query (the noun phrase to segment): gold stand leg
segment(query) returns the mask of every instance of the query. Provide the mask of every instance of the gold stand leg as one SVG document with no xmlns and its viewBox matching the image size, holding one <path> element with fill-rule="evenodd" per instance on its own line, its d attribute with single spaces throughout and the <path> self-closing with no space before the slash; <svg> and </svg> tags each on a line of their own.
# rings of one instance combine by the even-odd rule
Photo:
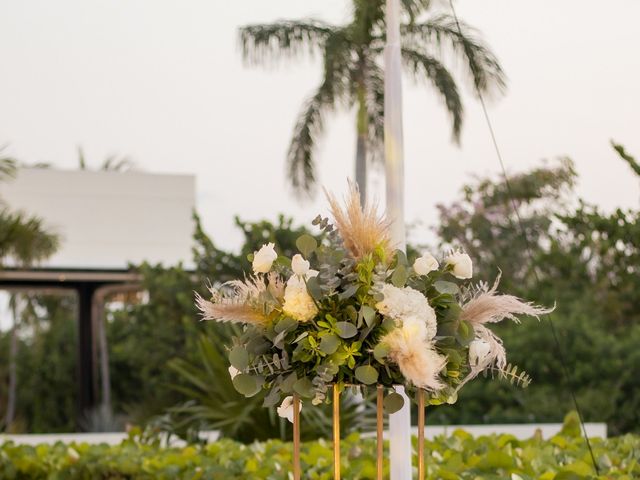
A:
<svg viewBox="0 0 640 480">
<path fill-rule="evenodd" d="M 340 480 L 340 393 L 338 385 L 334 383 L 333 388 L 333 442 L 334 464 L 334 480 Z"/>
<path fill-rule="evenodd" d="M 384 449 L 383 428 L 384 424 L 383 417 L 383 406 L 384 388 L 380 384 L 377 388 L 377 397 L 376 402 L 377 412 L 377 480 L 383 480 L 384 458 Z"/>
<path fill-rule="evenodd" d="M 293 474 L 294 480 L 301 480 L 300 454 L 300 400 L 298 395 L 294 393 L 293 396 Z"/>
<path fill-rule="evenodd" d="M 425 476 L 424 453 L 424 441 L 425 419 L 425 405 L 424 392 L 422 389 L 418 389 L 417 393 L 418 399 L 418 444 L 417 448 L 418 452 L 418 480 L 424 480 Z"/>
</svg>

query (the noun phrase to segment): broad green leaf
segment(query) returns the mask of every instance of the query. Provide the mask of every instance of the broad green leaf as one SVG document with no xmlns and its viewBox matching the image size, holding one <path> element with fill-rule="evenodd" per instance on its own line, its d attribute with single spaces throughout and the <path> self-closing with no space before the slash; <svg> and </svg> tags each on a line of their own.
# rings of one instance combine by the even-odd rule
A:
<svg viewBox="0 0 640 480">
<path fill-rule="evenodd" d="M 443 294 L 449 294 L 454 295 L 459 292 L 459 287 L 455 283 L 441 280 L 437 280 L 439 281 L 434 282 L 434 286 L 437 291 Z"/>
<path fill-rule="evenodd" d="M 311 254 L 315 251 L 318 245 L 314 237 L 307 234 L 303 234 L 303 235 L 299 237 L 296 241 L 296 246 L 303 256 L 308 259 Z"/>
<path fill-rule="evenodd" d="M 275 325 L 274 330 L 279 333 L 286 331 L 290 331 L 294 329 L 299 324 L 295 319 L 288 317 L 284 317 Z"/>
<path fill-rule="evenodd" d="M 339 299 L 341 300 L 345 300 L 353 296 L 357 291 L 359 287 L 358 283 L 353 285 L 351 285 L 345 289 L 346 290 L 339 294 Z"/>
<path fill-rule="evenodd" d="M 356 368 L 355 372 L 355 376 L 357 380 L 366 385 L 370 385 L 376 383 L 378 379 L 378 371 L 373 367 L 369 365 L 364 365 Z"/>
<path fill-rule="evenodd" d="M 347 322 L 341 321 L 343 322 L 337 322 L 336 327 L 338 335 L 342 338 L 346 339 L 355 336 L 358 332 L 357 328 L 354 324 Z"/>
<path fill-rule="evenodd" d="M 379 343 L 374 347 L 373 352 L 374 358 L 380 362 L 380 363 L 384 363 L 385 358 L 386 358 L 389 353 L 389 346 L 384 343 Z"/>
<path fill-rule="evenodd" d="M 403 407 L 404 403 L 404 399 L 401 395 L 396 392 L 392 392 L 384 398 L 383 403 L 385 411 L 389 414 L 392 414 L 398 411 Z"/>
<path fill-rule="evenodd" d="M 458 327 L 456 334 L 456 338 L 461 345 L 466 346 L 472 342 L 475 337 L 475 332 L 472 325 L 465 321 L 460 321 Z"/>
<path fill-rule="evenodd" d="M 306 280 L 307 290 L 311 297 L 317 301 L 322 299 L 323 295 L 317 277 L 312 277 Z"/>
<path fill-rule="evenodd" d="M 233 378 L 232 382 L 235 389 L 241 394 L 250 397 L 254 395 L 258 392 L 260 388 L 258 383 L 256 377 L 246 374 L 238 374 Z"/>
<path fill-rule="evenodd" d="M 391 280 L 392 284 L 398 288 L 404 287 L 408 278 L 407 268 L 403 265 L 399 264 L 395 269 L 392 275 Z"/>
<path fill-rule="evenodd" d="M 293 385 L 293 390 L 301 396 L 307 398 L 313 397 L 313 385 L 311 381 L 306 376 L 297 380 Z"/>
<path fill-rule="evenodd" d="M 374 324 L 375 316 L 375 310 L 371 307 L 367 305 L 363 305 L 360 310 L 360 312 L 364 319 L 366 324 L 370 327 Z"/>
<path fill-rule="evenodd" d="M 247 350 L 242 346 L 235 346 L 230 352 L 229 356 L 229 360 L 232 366 L 241 371 L 245 370 L 248 366 L 249 358 Z"/>
<path fill-rule="evenodd" d="M 332 334 L 324 335 L 321 340 L 319 347 L 321 351 L 328 355 L 332 354 L 336 351 L 340 344 L 340 339 L 336 336 Z"/>
<path fill-rule="evenodd" d="M 409 266 L 408 265 L 409 263 L 406 255 L 404 251 L 399 249 L 396 249 L 394 253 L 396 257 L 397 261 L 397 265 Z"/>
</svg>

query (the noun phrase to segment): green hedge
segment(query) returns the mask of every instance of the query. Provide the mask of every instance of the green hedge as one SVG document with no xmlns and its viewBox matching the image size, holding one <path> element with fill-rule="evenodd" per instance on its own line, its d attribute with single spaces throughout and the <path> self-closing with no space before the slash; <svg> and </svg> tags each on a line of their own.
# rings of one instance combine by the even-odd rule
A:
<svg viewBox="0 0 640 480">
<path fill-rule="evenodd" d="M 132 438 L 117 446 L 77 444 L 40 445 L 35 447 L 6 443 L 0 447 L 0 478 L 4 480 L 16 479 L 83 480 L 112 479 L 270 479 L 286 479 L 291 466 L 292 444 L 275 441 L 245 445 L 225 439 L 205 446 L 190 446 L 183 448 L 163 448 L 141 443 Z M 474 438 L 464 431 L 457 431 L 449 437 L 426 443 L 429 479 L 459 479 L 564 480 L 594 478 L 609 479 L 631 479 L 640 477 L 640 437 L 630 435 L 605 440 L 593 439 L 594 452 L 601 471 L 601 477 L 594 477 L 589 454 L 582 438 L 561 434 L 545 441 L 536 437 L 522 442 L 510 435 L 497 435 Z M 342 441 L 343 479 L 375 479 L 375 441 L 353 435 Z M 321 441 L 304 443 L 302 454 L 304 479 L 332 479 L 332 451 L 330 442 Z"/>
</svg>

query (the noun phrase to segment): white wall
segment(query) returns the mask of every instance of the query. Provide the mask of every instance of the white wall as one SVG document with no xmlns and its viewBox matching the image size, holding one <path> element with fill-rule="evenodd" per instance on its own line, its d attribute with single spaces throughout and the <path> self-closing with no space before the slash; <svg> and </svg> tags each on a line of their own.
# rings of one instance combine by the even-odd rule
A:
<svg viewBox="0 0 640 480">
<path fill-rule="evenodd" d="M 129 262 L 138 263 L 144 260 L 154 263 L 161 262 L 166 265 L 172 265 L 181 261 L 190 266 L 193 225 L 191 217 L 195 199 L 195 178 L 191 175 L 162 175 L 136 172 L 72 171 L 49 169 L 22 169 L 15 180 L 1 184 L 0 197 L 13 209 L 20 209 L 43 218 L 46 225 L 61 236 L 61 249 L 43 265 L 49 267 L 124 269 Z"/>
</svg>

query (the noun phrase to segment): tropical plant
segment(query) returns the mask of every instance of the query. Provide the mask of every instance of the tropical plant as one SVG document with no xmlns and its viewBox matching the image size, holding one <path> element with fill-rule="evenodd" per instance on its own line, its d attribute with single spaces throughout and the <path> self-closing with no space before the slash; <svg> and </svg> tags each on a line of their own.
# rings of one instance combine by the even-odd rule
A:
<svg viewBox="0 0 640 480">
<path fill-rule="evenodd" d="M 315 20 L 292 21 L 286 20 L 270 24 L 247 25 L 239 29 L 243 58 L 250 63 L 269 62 L 285 59 L 296 59 L 308 53 L 322 52 L 323 60 L 323 76 L 319 85 L 302 107 L 296 123 L 287 156 L 288 178 L 297 193 L 312 192 L 317 180 L 315 152 L 317 142 L 324 131 L 326 114 L 338 109 L 356 110 L 357 139 L 355 177 L 363 199 L 366 197 L 367 164 L 382 157 L 384 125 L 384 74 L 380 60 L 384 50 L 385 38 L 384 0 L 353 0 L 353 17 L 348 24 L 336 26 Z M 402 0 L 402 7 L 407 21 L 402 27 L 402 58 L 407 72 L 416 82 L 431 83 L 442 99 L 451 119 L 453 139 L 458 143 L 463 122 L 464 110 L 458 85 L 445 60 L 454 59 L 464 63 L 466 72 L 480 92 L 487 94 L 502 90 L 505 85 L 505 77 L 498 60 L 474 29 L 448 15 L 437 15 L 421 22 L 417 18 L 429 9 L 430 0 Z"/>
</svg>

